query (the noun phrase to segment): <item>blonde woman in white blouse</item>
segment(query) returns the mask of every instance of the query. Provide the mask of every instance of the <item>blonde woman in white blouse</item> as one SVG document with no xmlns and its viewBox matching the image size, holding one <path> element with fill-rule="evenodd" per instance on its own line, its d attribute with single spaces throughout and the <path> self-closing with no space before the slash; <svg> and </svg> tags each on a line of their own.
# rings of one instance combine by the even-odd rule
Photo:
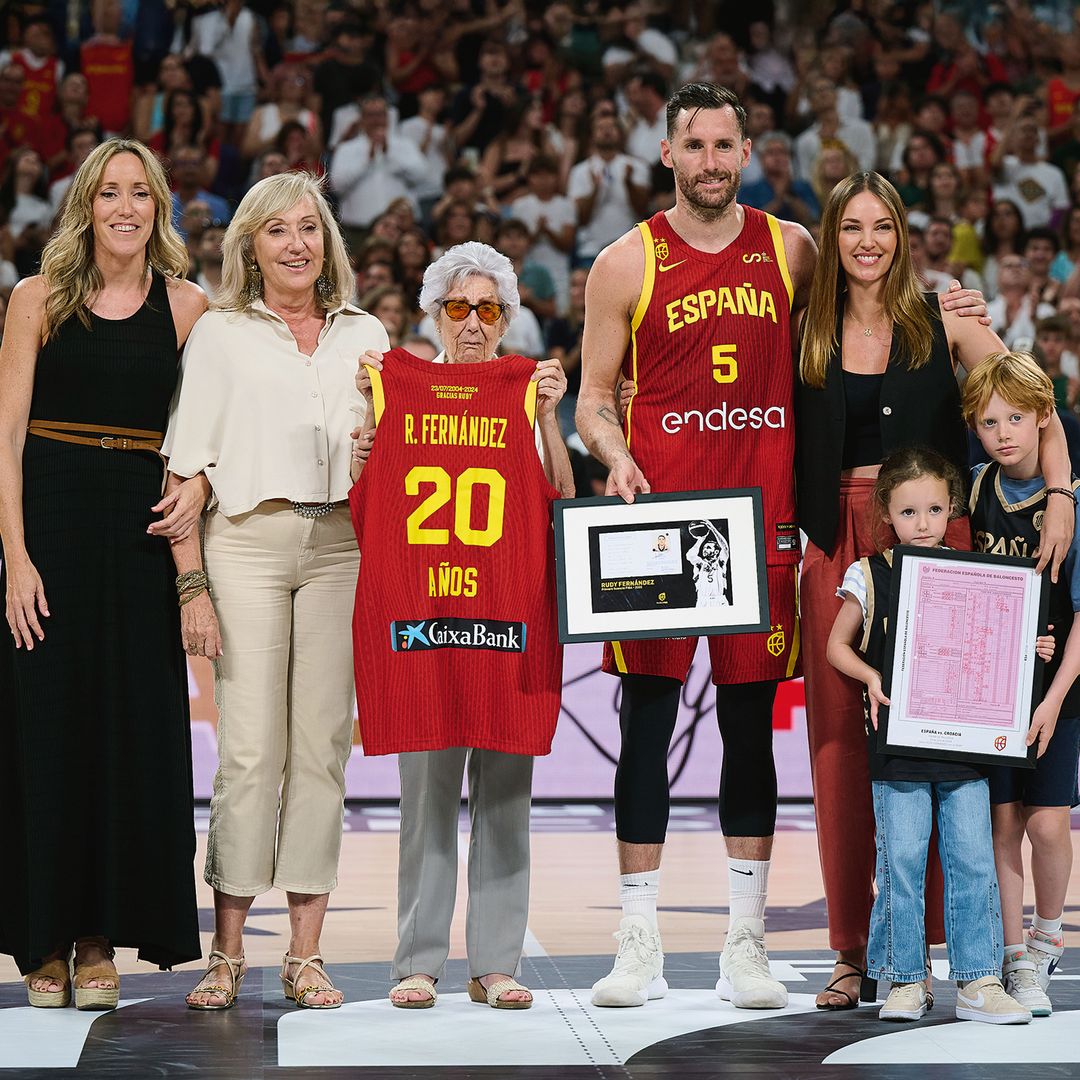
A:
<svg viewBox="0 0 1080 1080">
<path fill-rule="evenodd" d="M 302 172 L 263 179 L 245 195 L 225 235 L 222 289 L 189 338 L 164 448 L 174 480 L 205 473 L 215 496 L 205 524 L 206 590 L 197 540 L 187 541 L 178 568 L 188 572 L 181 623 L 186 650 L 215 659 L 220 764 L 214 783 L 205 875 L 215 894 L 215 935 L 205 977 L 186 999 L 192 1009 L 226 1009 L 233 1004 L 245 971 L 242 931 L 253 898 L 275 886 L 287 892 L 292 937 L 280 973 L 286 996 L 302 1008 L 337 1008 L 343 1000 L 321 965 L 319 940 L 329 893 L 336 885 L 346 767 L 354 717 L 350 619 L 359 558 L 347 504 L 352 430 L 367 407 L 354 382 L 358 358 L 366 349 L 388 350 L 387 334 L 378 320 L 348 303 L 353 280 L 342 239 L 316 179 Z"/>
</svg>

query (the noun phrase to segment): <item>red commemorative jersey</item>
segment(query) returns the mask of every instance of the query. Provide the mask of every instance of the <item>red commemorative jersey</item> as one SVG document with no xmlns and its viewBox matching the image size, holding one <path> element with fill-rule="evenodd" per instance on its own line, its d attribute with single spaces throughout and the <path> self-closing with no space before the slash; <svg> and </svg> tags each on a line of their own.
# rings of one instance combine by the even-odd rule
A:
<svg viewBox="0 0 1080 1080">
<path fill-rule="evenodd" d="M 762 490 L 767 564 L 797 564 L 799 551 L 794 482 L 793 373 L 790 324 L 792 286 L 779 225 L 776 218 L 746 205 L 742 233 L 723 251 L 713 255 L 691 247 L 672 229 L 663 211 L 638 226 L 645 246 L 645 273 L 623 370 L 638 386 L 625 418 L 626 443 L 653 491 L 666 491 L 758 487 Z"/>
<path fill-rule="evenodd" d="M 466 747 L 532 755 L 548 754 L 560 710 L 562 655 L 557 639 L 551 502 L 558 496 L 544 475 L 535 444 L 536 383 L 530 380 L 536 362 L 517 356 L 501 357 L 482 364 L 434 365 L 398 348 L 385 355 L 383 372 L 372 374 L 377 436 L 369 459 L 349 498 L 361 553 L 353 626 L 356 685 L 361 734 L 366 755 Z"/>
</svg>

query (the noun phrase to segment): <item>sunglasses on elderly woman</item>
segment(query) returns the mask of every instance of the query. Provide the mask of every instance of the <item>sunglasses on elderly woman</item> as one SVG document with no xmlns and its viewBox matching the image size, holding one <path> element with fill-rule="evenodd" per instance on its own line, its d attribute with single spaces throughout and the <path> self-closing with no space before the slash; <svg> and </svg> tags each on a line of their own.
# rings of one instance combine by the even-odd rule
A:
<svg viewBox="0 0 1080 1080">
<path fill-rule="evenodd" d="M 440 302 L 447 316 L 454 321 L 463 321 L 467 319 L 472 311 L 476 311 L 481 322 L 487 325 L 493 325 L 503 317 L 504 305 L 493 301 L 483 301 L 477 304 L 471 304 L 463 299 L 448 299 Z"/>
</svg>

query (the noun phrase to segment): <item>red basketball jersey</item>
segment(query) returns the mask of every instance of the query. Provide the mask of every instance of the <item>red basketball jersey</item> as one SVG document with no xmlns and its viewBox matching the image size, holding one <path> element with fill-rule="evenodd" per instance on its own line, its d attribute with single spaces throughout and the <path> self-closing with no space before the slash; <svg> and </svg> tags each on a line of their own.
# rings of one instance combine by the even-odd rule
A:
<svg viewBox="0 0 1080 1080">
<path fill-rule="evenodd" d="M 637 383 L 637 392 L 627 411 L 624 428 L 629 449 L 654 491 L 761 487 L 763 499 L 766 563 L 797 563 L 799 551 L 794 485 L 793 370 L 789 311 L 793 292 L 778 220 L 747 205 L 742 233 L 723 251 L 714 255 L 692 248 L 673 231 L 663 211 L 638 226 L 645 246 L 645 271 L 641 295 L 633 318 L 631 340 L 624 362 L 624 374 Z"/>
<path fill-rule="evenodd" d="M 23 70 L 24 78 L 19 100 L 17 106 L 18 110 L 31 120 L 47 116 L 53 111 L 58 88 L 58 65 L 56 57 L 49 57 L 41 67 L 35 69 L 24 58 L 21 51 L 16 51 L 12 56 L 10 62 Z"/>
<path fill-rule="evenodd" d="M 517 355 L 469 365 L 433 365 L 397 348 L 386 355 L 382 373 L 372 373 L 377 434 L 371 456 L 349 498 L 362 557 L 354 613 L 355 672 L 362 742 L 367 755 L 466 747 L 532 755 L 549 753 L 560 707 L 562 655 L 557 639 L 551 502 L 557 496 L 544 475 L 535 444 L 536 383 L 530 381 L 536 363 Z"/>
</svg>

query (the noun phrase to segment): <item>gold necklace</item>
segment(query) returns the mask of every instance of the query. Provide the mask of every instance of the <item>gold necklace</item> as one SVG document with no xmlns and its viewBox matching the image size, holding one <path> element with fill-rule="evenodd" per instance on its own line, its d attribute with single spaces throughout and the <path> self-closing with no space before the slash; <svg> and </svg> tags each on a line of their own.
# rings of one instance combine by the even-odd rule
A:
<svg viewBox="0 0 1080 1080">
<path fill-rule="evenodd" d="M 864 337 L 871 338 L 874 334 L 874 330 L 872 326 L 864 326 L 862 332 Z M 846 312 L 846 316 L 858 325 L 858 321 L 851 312 Z"/>
</svg>

